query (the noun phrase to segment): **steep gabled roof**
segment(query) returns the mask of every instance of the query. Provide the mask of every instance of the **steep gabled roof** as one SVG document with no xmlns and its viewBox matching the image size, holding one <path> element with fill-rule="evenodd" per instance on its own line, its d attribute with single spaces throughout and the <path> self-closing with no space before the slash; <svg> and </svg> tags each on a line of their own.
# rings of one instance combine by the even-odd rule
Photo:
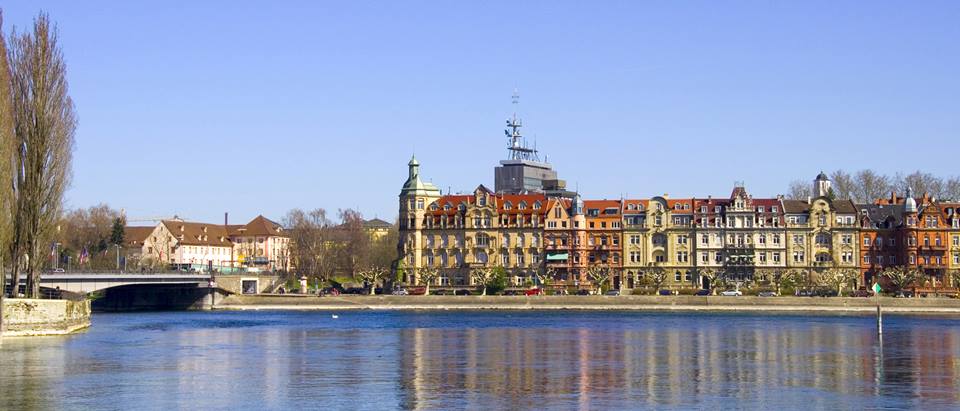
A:
<svg viewBox="0 0 960 411">
<path fill-rule="evenodd" d="M 174 237 L 178 238 L 181 245 L 215 246 L 220 247 L 232 247 L 233 243 L 229 239 L 228 233 L 226 229 L 223 225 L 210 224 L 175 220 L 164 220 L 161 222 Z"/>
<path fill-rule="evenodd" d="M 229 226 L 230 234 L 236 236 L 265 236 L 286 237 L 286 236 L 281 225 L 261 215 L 259 215 L 244 226 Z"/>
<path fill-rule="evenodd" d="M 124 229 L 124 242 L 126 245 L 141 246 L 144 242 L 155 229 L 155 226 L 126 226 Z"/>
<path fill-rule="evenodd" d="M 791 214 L 808 213 L 810 209 L 810 205 L 807 201 L 799 200 L 791 200 L 783 199 L 782 202 L 785 213 Z"/>
<path fill-rule="evenodd" d="M 368 220 L 364 221 L 363 225 L 365 229 L 377 229 L 390 228 L 394 225 L 378 218 Z"/>
</svg>

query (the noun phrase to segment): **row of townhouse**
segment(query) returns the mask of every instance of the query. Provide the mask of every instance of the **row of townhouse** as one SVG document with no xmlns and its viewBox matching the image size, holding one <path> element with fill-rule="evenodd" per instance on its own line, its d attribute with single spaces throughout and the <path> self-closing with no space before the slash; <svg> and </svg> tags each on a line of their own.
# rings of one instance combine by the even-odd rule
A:
<svg viewBox="0 0 960 411">
<path fill-rule="evenodd" d="M 222 272 L 230 272 L 243 269 L 248 270 L 276 271 L 289 269 L 289 238 L 281 225 L 266 218 L 261 215 L 243 225 L 215 224 L 183 221 L 179 219 L 163 220 L 154 226 L 127 226 L 125 232 L 125 240 L 128 257 L 139 261 L 140 266 L 163 266 L 167 268 L 202 271 L 211 269 Z"/>
<path fill-rule="evenodd" d="M 433 184 L 422 182 L 417 159 L 410 160 L 408 178 L 400 193 L 400 230 L 399 257 L 404 261 L 407 283 L 418 283 L 417 268 L 430 267 L 440 270 L 440 285 L 471 285 L 471 270 L 481 267 L 504 267 L 517 285 L 534 282 L 538 274 L 547 273 L 560 285 L 589 286 L 588 269 L 601 264 L 611 269 L 610 285 L 616 288 L 635 288 L 650 271 L 666 272 L 665 288 L 710 287 L 710 281 L 722 272 L 726 279 L 767 282 L 777 273 L 792 269 L 812 276 L 834 268 L 861 272 L 857 286 L 873 281 L 881 270 L 892 265 L 910 265 L 925 271 L 932 282 L 943 282 L 949 269 L 960 269 L 960 232 L 957 225 L 960 204 L 937 202 L 925 197 L 918 203 L 910 197 L 878 200 L 876 204 L 857 205 L 848 200 L 833 200 L 829 178 L 822 173 L 813 181 L 815 196 L 806 200 L 752 197 L 742 184 L 737 184 L 727 198 L 671 198 L 666 195 L 648 199 L 586 200 L 579 198 L 549 197 L 541 193 L 508 194 L 494 192 L 481 185 L 470 194 L 444 195 Z"/>
</svg>

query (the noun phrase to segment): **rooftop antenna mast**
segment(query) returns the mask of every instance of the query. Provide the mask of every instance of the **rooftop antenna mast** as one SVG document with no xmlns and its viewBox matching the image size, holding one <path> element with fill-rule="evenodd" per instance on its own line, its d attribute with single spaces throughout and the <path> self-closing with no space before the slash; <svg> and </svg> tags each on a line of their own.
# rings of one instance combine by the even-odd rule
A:
<svg viewBox="0 0 960 411">
<path fill-rule="evenodd" d="M 507 125 L 505 133 L 509 140 L 508 151 L 509 160 L 526 160 L 539 162 L 538 153 L 536 148 L 529 148 L 526 143 L 519 130 L 522 126 L 522 122 L 518 117 L 516 107 L 519 102 L 519 94 L 515 88 L 512 98 L 512 103 L 514 107 L 513 117 L 506 121 Z"/>
</svg>

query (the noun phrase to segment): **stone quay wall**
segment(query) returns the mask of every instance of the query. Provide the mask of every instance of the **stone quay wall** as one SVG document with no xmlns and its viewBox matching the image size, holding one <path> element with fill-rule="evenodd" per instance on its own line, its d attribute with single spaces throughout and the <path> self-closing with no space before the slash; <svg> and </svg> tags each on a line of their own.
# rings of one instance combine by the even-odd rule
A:
<svg viewBox="0 0 960 411">
<path fill-rule="evenodd" d="M 3 325 L 3 337 L 18 336 L 60 335 L 71 333 L 90 326 L 91 305 L 89 300 L 82 300 L 78 301 L 68 300 L 36 299 L 3 299 L 2 311 Z"/>
<path fill-rule="evenodd" d="M 399 296 L 356 296 L 320 297 L 308 295 L 231 295 L 217 303 L 216 309 L 254 310 L 258 309 L 323 310 L 377 309 L 388 310 L 625 310 L 648 311 L 749 311 L 810 312 L 863 313 L 876 312 L 876 298 L 823 297 L 775 297 L 673 296 Z M 935 313 L 960 315 L 960 299 L 942 298 L 899 298 L 881 297 L 880 301 L 884 312 L 899 313 Z"/>
</svg>

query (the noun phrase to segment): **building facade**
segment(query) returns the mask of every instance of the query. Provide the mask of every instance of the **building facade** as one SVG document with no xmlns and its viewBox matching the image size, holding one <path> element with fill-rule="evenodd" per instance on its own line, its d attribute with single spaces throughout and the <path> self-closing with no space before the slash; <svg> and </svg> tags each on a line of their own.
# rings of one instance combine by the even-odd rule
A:
<svg viewBox="0 0 960 411">
<path fill-rule="evenodd" d="M 960 202 L 938 201 L 926 195 L 916 199 L 910 189 L 903 198 L 892 192 L 889 198 L 878 199 L 872 204 L 858 204 L 859 215 L 858 221 L 861 238 L 861 271 L 864 281 L 868 283 L 876 281 L 885 268 L 904 267 L 918 270 L 924 276 L 916 285 L 920 287 L 956 287 L 952 274 L 960 268 Z"/>
<path fill-rule="evenodd" d="M 505 267 L 514 286 L 539 285 L 538 278 L 549 278 L 555 287 L 594 287 L 587 275 L 591 267 L 602 265 L 610 268 L 609 286 L 622 290 L 651 285 L 650 278 L 658 278 L 662 289 L 709 288 L 720 278 L 727 284 L 769 284 L 791 271 L 802 284 L 823 284 L 826 276 L 852 272 L 851 285 L 862 286 L 870 282 L 887 265 L 908 265 L 923 269 L 934 284 L 949 281 L 951 270 L 960 270 L 960 204 L 905 197 L 879 201 L 870 205 L 854 205 L 852 201 L 834 199 L 829 178 L 822 173 L 813 180 L 813 196 L 806 199 L 754 198 L 742 184 L 736 184 L 729 197 L 671 198 L 666 195 L 646 199 L 584 200 L 576 193 L 571 198 L 540 193 L 497 193 L 481 185 L 472 194 L 442 195 L 437 188 L 420 180 L 418 163 L 411 159 L 408 178 L 400 194 L 400 254 L 408 275 L 404 282 L 417 285 L 416 268 L 431 267 L 441 269 L 440 285 L 472 285 L 471 270 L 476 268 Z"/>
</svg>

